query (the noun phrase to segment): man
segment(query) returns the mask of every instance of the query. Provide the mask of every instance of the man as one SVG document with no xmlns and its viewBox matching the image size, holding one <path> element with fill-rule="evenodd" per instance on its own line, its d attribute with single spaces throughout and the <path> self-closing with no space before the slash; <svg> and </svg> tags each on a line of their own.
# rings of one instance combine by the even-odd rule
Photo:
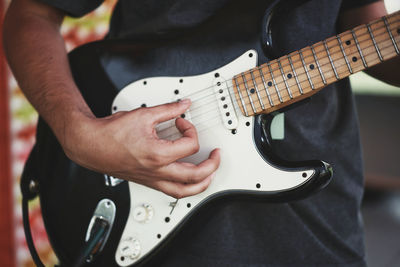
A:
<svg viewBox="0 0 400 267">
<path fill-rule="evenodd" d="M 292 160 L 319 158 L 331 163 L 335 171 L 335 179 L 326 190 L 308 199 L 289 204 L 274 204 L 231 202 L 220 208 L 203 227 L 194 233 L 175 250 L 171 250 L 163 261 L 168 266 L 365 266 L 365 259 L 359 207 L 363 190 L 361 161 L 357 122 L 348 81 L 343 80 L 325 89 L 308 103 L 286 113 L 286 140 L 274 142 L 280 156 Z M 153 129 L 157 123 L 177 117 L 190 107 L 189 101 L 118 113 L 105 118 L 95 118 L 81 96 L 71 76 L 63 41 L 58 30 L 65 14 L 80 16 L 95 8 L 102 1 L 15 0 L 10 4 L 5 23 L 5 46 L 10 65 L 23 91 L 54 132 L 68 157 L 84 167 L 149 186 L 177 198 L 196 194 L 206 189 L 218 167 L 220 158 L 218 149 L 213 150 L 205 161 L 197 165 L 184 164 L 176 161 L 196 152 L 198 148 L 196 130 L 187 120 L 176 118 L 176 125 L 183 135 L 182 139 L 172 142 L 158 139 Z M 246 49 L 254 48 L 258 51 L 260 64 L 268 60 L 262 51 L 260 40 L 261 29 L 260 22 L 270 1 L 253 0 L 245 1 L 221 0 L 188 1 L 122 0 L 117 5 L 112 16 L 109 38 L 143 39 L 161 40 L 166 38 L 180 40 L 174 46 L 166 47 L 159 60 L 170 63 L 180 59 L 181 64 L 170 64 L 164 72 L 191 75 L 208 71 L 228 62 Z M 285 54 L 316 42 L 337 33 L 337 28 L 342 30 L 371 21 L 386 14 L 383 2 L 372 0 L 337 1 L 327 0 L 323 1 L 311 0 L 292 5 L 295 1 L 286 1 L 287 16 L 279 21 L 277 39 L 279 53 Z M 400 80 L 393 71 L 400 64 L 398 59 L 380 65 L 370 70 L 371 74 L 390 83 L 400 85 Z M 159 76 L 158 69 L 146 76 Z"/>
</svg>

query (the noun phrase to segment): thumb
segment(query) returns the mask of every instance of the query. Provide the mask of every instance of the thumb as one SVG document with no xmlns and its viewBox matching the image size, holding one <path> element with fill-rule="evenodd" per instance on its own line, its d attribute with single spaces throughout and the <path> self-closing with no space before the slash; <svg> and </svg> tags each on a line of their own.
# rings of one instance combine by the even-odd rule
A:
<svg viewBox="0 0 400 267">
<path fill-rule="evenodd" d="M 169 120 L 173 119 L 179 116 L 185 112 L 190 106 L 191 105 L 191 101 L 189 99 L 185 99 L 178 102 L 171 103 L 150 107 L 149 110 L 151 113 L 154 124 L 156 124 Z"/>
</svg>

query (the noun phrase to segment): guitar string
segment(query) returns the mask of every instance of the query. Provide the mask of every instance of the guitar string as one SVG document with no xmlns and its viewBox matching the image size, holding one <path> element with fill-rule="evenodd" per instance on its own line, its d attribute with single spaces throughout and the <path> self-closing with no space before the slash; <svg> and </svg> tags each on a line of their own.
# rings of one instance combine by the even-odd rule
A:
<svg viewBox="0 0 400 267">
<path fill-rule="evenodd" d="M 204 114 L 214 111 L 218 111 L 219 110 L 218 106 L 216 109 L 214 104 L 212 108 L 213 109 L 208 109 L 208 110 L 204 112 L 190 118 L 192 120 L 193 120 L 199 117 L 204 116 Z M 235 108 L 233 109 L 237 112 L 241 112 L 240 108 L 235 101 L 233 101 Z M 190 114 L 194 114 L 197 109 L 198 111 L 198 108 L 193 110 L 189 110 Z M 368 57 L 375 54 L 375 52 L 371 52 L 373 53 L 366 54 L 365 57 Z M 382 51 L 386 49 L 391 47 L 391 45 L 382 48 Z M 313 75 L 312 78 L 320 76 L 317 73 L 314 77 Z M 304 79 L 306 80 L 302 80 L 301 82 L 305 82 L 309 79 Z M 213 103 L 215 100 L 214 98 L 213 101 L 209 102 L 208 104 Z M 221 117 L 220 113 L 219 111 L 217 117 Z M 346 71 L 338 73 L 341 74 L 346 73 Z M 341 67 L 346 65 L 344 64 L 343 64 L 339 66 Z M 162 131 L 168 129 L 159 129 Z M 163 124 L 158 124 L 161 125 Z M 174 128 L 176 127 L 171 127 Z M 210 105 L 206 105 L 208 106 Z M 202 110 L 204 111 L 204 109 Z M 277 98 L 276 99 L 277 101 Z M 204 107 L 204 104 L 203 105 Z"/>
<path fill-rule="evenodd" d="M 191 117 L 188 119 L 193 119 L 203 116 L 207 113 L 219 110 L 218 103 L 215 98 L 215 93 L 211 94 L 201 98 L 201 100 L 209 102 L 199 104 L 196 108 L 190 110 L 191 115 L 195 113 L 198 109 L 204 110 L 203 106 L 210 106 L 210 104 L 214 104 L 211 109 L 206 110 L 205 112 L 201 113 L 196 116 Z M 304 79 L 305 72 L 302 73 L 299 73 L 300 75 L 299 83 L 308 82 L 308 77 L 302 81 L 302 76 Z M 271 100 L 275 101 L 279 100 L 277 93 L 271 93 Z M 232 92 L 232 87 L 227 87 L 229 95 L 223 95 L 226 97 L 232 97 L 230 96 L 235 93 Z M 392 48 L 392 44 L 388 44 L 390 45 L 381 48 L 382 53 L 385 54 L 384 51 L 388 48 Z M 238 105 L 234 106 L 234 112 L 242 112 Z M 365 57 L 367 60 L 369 56 L 373 55 L 377 52 L 371 52 L 373 53 L 365 54 Z M 310 78 L 313 79 L 320 76 L 317 72 L 315 75 L 311 75 Z M 200 101 L 197 99 L 193 101 L 192 106 L 196 106 L 196 102 Z M 335 65 L 339 68 L 347 65 L 343 64 L 339 65 Z M 279 89 L 279 92 L 286 92 L 286 89 Z M 276 85 L 281 85 L 285 82 L 283 80 Z M 237 104 L 234 98 L 232 103 Z M 211 97 L 211 102 L 206 99 Z M 249 103 L 246 98 L 245 104 Z M 297 88 L 297 83 L 291 86 L 296 86 Z M 338 74 L 346 73 L 346 71 L 340 73 Z M 321 65 L 329 65 L 329 63 Z M 330 76 L 326 78 L 331 78 Z M 161 126 L 163 124 L 158 124 Z M 163 128 L 159 130 L 164 130 Z"/>
<path fill-rule="evenodd" d="M 212 107 L 212 108 L 205 111 L 204 112 L 190 118 L 195 126 L 202 124 L 207 123 L 212 120 L 220 118 L 220 122 L 222 120 L 220 112 L 216 112 L 219 113 L 215 116 L 211 118 L 207 118 L 206 120 L 197 122 L 194 122 L 194 119 L 196 119 L 202 116 L 204 116 L 204 114 L 213 112 L 219 110 L 219 108 Z M 157 130 L 157 134 L 168 130 L 174 129 L 173 130 L 177 131 L 176 126 L 171 126 L 173 127 L 169 127 L 162 129 Z M 237 112 L 241 112 L 240 107 L 233 105 L 235 106 L 234 110 Z M 367 57 L 375 54 L 377 52 L 373 52 L 365 55 L 365 57 Z M 390 44 L 389 46 L 384 47 L 380 50 L 384 50 L 391 47 Z M 173 134 L 166 137 L 167 138 L 168 138 L 180 132 L 178 132 Z M 189 111 L 193 115 L 195 110 L 189 110 Z M 340 74 L 347 73 L 347 71 L 342 71 L 344 72 L 337 73 Z M 312 78 L 320 76 L 318 74 L 314 76 L 312 76 Z M 168 121 L 164 123 L 170 123 L 173 121 L 171 120 Z M 301 81 L 301 82 L 305 82 L 309 79 L 306 79 Z M 346 64 L 343 64 L 338 67 L 346 66 Z M 156 128 L 162 125 L 162 123 L 156 126 Z"/>
<path fill-rule="evenodd" d="M 216 100 L 215 92 L 212 93 L 197 99 L 192 99 L 193 105 L 197 102 L 204 101 L 208 101 L 208 102 L 204 103 L 193 109 L 191 109 L 191 112 L 195 111 L 200 108 L 204 105 L 210 104 Z M 308 82 L 308 77 L 305 77 L 306 72 L 299 72 L 298 77 L 299 84 Z M 272 102 L 275 102 L 279 100 L 279 97 L 275 90 L 270 94 Z M 381 47 L 380 51 L 384 54 L 385 50 L 392 47 L 392 42 L 387 46 Z M 374 52 L 363 55 L 369 61 L 367 57 L 373 56 L 377 55 L 375 49 Z M 233 93 L 233 87 L 227 86 L 222 89 L 228 89 L 231 94 Z M 314 75 L 310 75 L 310 78 L 313 79 L 317 77 L 321 77 L 319 73 Z M 346 66 L 348 64 L 336 64 L 335 66 L 339 68 Z M 286 92 L 286 88 L 278 89 L 280 93 Z M 250 104 L 248 97 L 245 97 L 245 104 Z M 283 80 L 277 83 L 277 87 L 284 84 Z M 297 82 L 287 87 L 298 87 Z M 226 95 L 218 95 L 218 100 L 221 97 L 230 97 Z M 320 65 L 322 66 L 326 66 L 331 64 L 329 63 L 325 64 Z M 327 77 L 328 79 L 334 77 L 332 71 L 332 76 Z M 341 72 L 340 74 L 347 73 L 345 72 Z M 267 97 L 265 95 L 264 99 Z M 211 101 L 209 101 L 210 99 L 211 97 Z M 389 41 L 386 42 L 389 43 Z"/>
<path fill-rule="evenodd" d="M 213 97 L 211 101 L 206 103 L 205 104 L 209 105 L 211 103 L 215 103 L 215 93 L 213 93 L 207 96 L 201 98 L 203 99 L 207 99 L 210 95 L 213 96 Z M 213 107 L 212 109 L 198 115 L 197 117 L 202 116 L 206 113 L 217 110 L 219 109 L 217 103 L 217 108 Z M 278 100 L 277 95 L 274 91 L 271 95 L 271 99 L 274 100 Z M 198 109 L 205 105 L 204 104 L 204 102 L 202 106 L 201 104 L 200 107 L 193 109 L 190 110 L 192 115 Z M 389 45 L 384 47 L 380 49 L 382 52 L 388 48 L 392 48 L 392 44 Z M 237 112 L 242 112 L 239 106 L 235 106 L 234 109 Z M 371 53 L 367 54 L 366 53 L 365 58 L 372 55 L 375 55 L 376 51 Z M 307 79 L 303 79 L 305 80 L 300 80 L 299 83 L 306 82 L 309 80 Z M 232 94 L 231 90 L 229 90 L 233 88 L 231 87 L 227 87 L 229 93 Z M 277 91 L 282 92 L 286 92 L 286 90 L 284 89 L 280 89 Z M 335 65 L 339 68 L 345 66 L 344 64 L 340 65 Z M 310 78 L 314 78 L 320 76 L 317 74 L 315 75 L 310 77 Z M 285 82 L 282 80 L 281 82 L 277 83 L 277 85 L 280 85 Z M 299 75 L 303 75 L 304 78 L 305 71 L 301 73 L 299 73 Z M 289 86 L 289 88 L 295 86 L 297 87 L 297 82 L 296 84 Z M 197 98 L 196 100 L 193 100 L 193 106 L 195 102 L 198 102 Z M 329 63 L 325 64 L 321 66 L 328 65 L 329 65 Z M 189 119 L 193 119 L 196 117 L 193 117 Z M 387 42 L 391 42 L 388 39 Z M 235 103 L 237 102 L 233 101 L 231 102 Z M 246 101 L 246 104 L 250 103 Z M 373 47 L 371 46 L 370 46 L 366 48 Z M 224 95 L 226 96 L 224 97 L 230 97 L 228 96 Z M 327 77 L 330 78 L 332 77 Z"/>
<path fill-rule="evenodd" d="M 296 51 L 294 51 L 287 55 L 279 58 L 284 60 L 289 54 L 292 58 L 294 55 L 298 55 L 305 50 L 312 49 L 310 47 L 319 48 L 324 44 L 319 44 L 319 46 L 313 47 L 317 44 L 324 41 L 320 41 L 311 46 L 308 46 Z M 279 70 L 282 70 L 286 67 L 291 67 L 290 63 L 288 64 L 282 64 L 281 67 L 273 68 L 267 72 L 264 76 Z M 313 53 L 303 56 L 304 62 L 311 57 L 312 61 L 303 67 L 306 67 L 311 64 L 316 64 Z M 374 31 L 385 29 L 382 33 L 374 35 L 375 39 L 383 35 L 388 35 L 386 28 L 386 26 L 375 28 Z M 190 97 L 203 92 L 203 91 L 212 89 L 215 86 L 210 86 L 197 91 L 187 95 L 185 97 Z M 256 67 L 255 68 L 256 70 L 260 69 L 263 65 L 267 65 L 276 64 L 277 59 L 271 61 Z M 358 42 L 360 47 L 366 42 L 370 43 L 373 39 L 367 39 L 365 40 L 359 40 Z M 344 56 L 340 49 L 337 51 L 329 54 L 333 57 L 335 55 L 342 55 L 344 60 Z M 318 51 L 315 50 L 317 58 L 322 53 L 326 53 L 325 47 L 322 47 L 322 50 Z M 370 36 L 368 31 L 365 33 L 363 33 L 355 37 L 358 39 L 365 36 Z M 336 39 L 336 36 L 332 36 L 324 40 L 327 42 Z M 297 63 L 302 63 L 302 59 L 292 61 L 293 66 Z M 337 45 L 327 46 L 328 49 L 340 47 L 338 43 Z M 392 22 L 390 26 L 398 26 L 394 24 L 400 21 L 400 19 Z M 373 47 L 375 48 L 373 44 L 372 44 L 362 49 L 364 50 Z M 233 77 L 228 80 L 222 80 L 221 83 L 232 81 Z M 340 35 L 349 34 L 348 31 L 337 35 L 340 39 Z M 260 78 L 262 75 L 254 75 L 254 79 Z M 327 64 L 320 65 L 320 67 L 324 66 L 331 65 L 329 61 Z M 238 82 L 239 87 L 245 83 L 243 82 Z M 249 70 L 243 72 L 243 74 L 249 74 Z M 324 56 L 319 58 L 320 59 L 326 58 L 328 56 Z M 358 50 L 357 52 L 348 54 L 359 54 Z M 395 40 L 399 36 L 393 36 Z M 353 42 L 352 48 L 354 48 L 355 43 Z M 388 39 L 383 42 L 390 41 L 392 40 Z M 279 92 L 287 91 L 285 90 L 280 90 Z M 393 28 L 389 30 L 393 32 Z M 301 66 L 298 70 L 302 70 Z M 305 74 L 305 71 L 300 72 Z M 354 40 L 353 36 L 350 38 Z M 339 56 L 341 60 L 342 56 Z M 281 75 L 279 73 L 279 78 Z M 347 59 L 348 57 L 346 52 Z"/>
</svg>

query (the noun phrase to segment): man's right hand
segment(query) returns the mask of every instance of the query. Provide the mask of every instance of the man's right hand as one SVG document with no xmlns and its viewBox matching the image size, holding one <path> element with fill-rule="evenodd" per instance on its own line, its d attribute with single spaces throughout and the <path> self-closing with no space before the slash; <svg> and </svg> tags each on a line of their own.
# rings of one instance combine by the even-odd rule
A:
<svg viewBox="0 0 400 267">
<path fill-rule="evenodd" d="M 74 161 L 83 166 L 96 171 L 145 185 L 161 191 L 176 198 L 180 198 L 200 193 L 208 187 L 215 172 L 219 165 L 220 158 L 218 149 L 213 150 L 207 159 L 196 165 L 178 160 L 196 153 L 199 149 L 196 129 L 190 122 L 179 117 L 190 107 L 190 100 L 184 100 L 179 102 L 148 108 L 142 108 L 127 112 L 119 112 L 108 117 L 99 119 L 95 118 L 65 126 L 65 138 L 62 144 L 67 155 Z M 161 139 L 157 136 L 155 128 L 157 124 L 176 118 L 175 125 L 182 135 L 179 139 L 172 141 Z"/>
</svg>

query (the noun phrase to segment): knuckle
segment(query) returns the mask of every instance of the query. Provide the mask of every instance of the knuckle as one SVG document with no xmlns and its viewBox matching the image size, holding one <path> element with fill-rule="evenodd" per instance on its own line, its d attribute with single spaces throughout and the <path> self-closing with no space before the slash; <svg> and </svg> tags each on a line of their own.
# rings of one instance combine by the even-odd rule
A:
<svg viewBox="0 0 400 267">
<path fill-rule="evenodd" d="M 185 180 L 186 183 L 192 184 L 197 183 L 199 179 L 196 177 L 192 175 L 190 176 L 188 176 Z"/>
<path fill-rule="evenodd" d="M 198 152 L 199 152 L 200 148 L 199 142 L 196 140 L 193 144 L 191 153 L 194 154 Z"/>
<path fill-rule="evenodd" d="M 195 169 L 192 175 L 191 175 L 187 178 L 187 182 L 190 183 L 197 183 L 201 182 L 204 178 L 204 174 L 200 171 L 202 170 Z"/>
</svg>

